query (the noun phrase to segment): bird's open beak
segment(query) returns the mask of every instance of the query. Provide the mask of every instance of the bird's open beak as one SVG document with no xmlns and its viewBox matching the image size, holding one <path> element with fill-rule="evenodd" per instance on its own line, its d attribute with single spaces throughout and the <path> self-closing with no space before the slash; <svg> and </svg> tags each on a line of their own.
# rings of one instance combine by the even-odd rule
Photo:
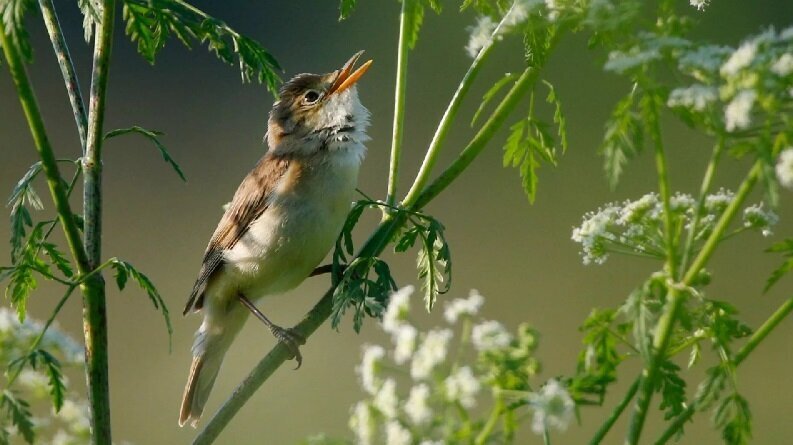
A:
<svg viewBox="0 0 793 445">
<path fill-rule="evenodd" d="M 366 62 L 353 72 L 353 67 L 364 51 L 359 51 L 348 60 L 340 70 L 339 73 L 328 91 L 327 96 L 342 92 L 356 83 L 370 67 L 372 63 L 372 59 Z"/>
</svg>

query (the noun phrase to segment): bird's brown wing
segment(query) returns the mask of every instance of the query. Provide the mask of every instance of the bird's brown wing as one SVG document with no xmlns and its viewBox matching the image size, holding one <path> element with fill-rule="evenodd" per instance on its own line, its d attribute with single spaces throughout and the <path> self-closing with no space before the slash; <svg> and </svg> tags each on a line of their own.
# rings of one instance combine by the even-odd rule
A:
<svg viewBox="0 0 793 445">
<path fill-rule="evenodd" d="M 267 209 L 269 198 L 273 192 L 280 178 L 287 172 L 290 163 L 288 159 L 268 154 L 263 157 L 252 171 L 242 181 L 213 234 L 207 247 L 200 272 L 186 305 L 183 314 L 187 314 L 191 310 L 198 310 L 202 308 L 204 292 L 211 277 L 222 267 L 224 251 L 232 248 L 246 232 L 251 224 Z"/>
</svg>

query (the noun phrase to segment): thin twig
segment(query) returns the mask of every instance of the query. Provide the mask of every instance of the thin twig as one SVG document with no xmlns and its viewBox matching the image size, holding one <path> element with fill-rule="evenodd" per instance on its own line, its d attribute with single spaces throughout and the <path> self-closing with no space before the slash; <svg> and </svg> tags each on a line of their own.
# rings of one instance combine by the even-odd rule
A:
<svg viewBox="0 0 793 445">
<path fill-rule="evenodd" d="M 71 57 L 62 32 L 60 25 L 52 0 L 39 0 L 39 3 L 43 19 L 49 35 L 51 43 L 60 67 L 69 99 L 73 112 L 82 148 L 83 156 L 86 151 L 87 127 L 87 118 L 84 104 L 78 80 Z"/>
</svg>

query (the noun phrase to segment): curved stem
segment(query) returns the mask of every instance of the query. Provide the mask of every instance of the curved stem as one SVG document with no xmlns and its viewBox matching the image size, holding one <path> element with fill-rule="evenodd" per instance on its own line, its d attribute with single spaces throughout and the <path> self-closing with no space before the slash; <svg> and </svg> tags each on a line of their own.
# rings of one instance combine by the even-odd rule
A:
<svg viewBox="0 0 793 445">
<path fill-rule="evenodd" d="M 599 445 L 603 439 L 623 413 L 631 401 L 638 391 L 641 381 L 641 377 L 638 377 L 629 388 L 623 399 L 620 402 L 614 409 L 609 417 L 597 431 L 589 443 L 589 445 Z"/>
<path fill-rule="evenodd" d="M 84 184 L 83 207 L 85 224 L 84 229 L 84 241 L 90 269 L 94 270 L 101 260 L 102 222 L 102 152 L 103 128 L 115 13 L 115 0 L 104 0 L 101 21 L 96 28 L 93 67 L 88 118 L 88 131 L 86 139 L 86 153 L 82 160 Z M 91 408 L 92 445 L 112 444 L 111 433 L 108 359 L 108 338 L 105 290 L 105 285 L 101 273 L 96 273 L 84 282 L 84 298 L 83 321 L 86 361 L 86 376 Z"/>
<path fill-rule="evenodd" d="M 394 118 L 393 123 L 389 174 L 386 203 L 390 205 L 395 204 L 399 175 L 399 168 L 402 148 L 405 108 L 408 56 L 409 51 L 408 38 L 409 31 L 408 27 L 410 18 L 407 12 L 408 2 L 418 0 L 402 0 L 400 19 L 398 51 L 396 83 L 395 88 Z"/>
<path fill-rule="evenodd" d="M 402 204 L 406 207 L 416 210 L 422 208 L 439 194 L 467 168 L 486 146 L 528 90 L 535 84 L 540 71 L 534 67 L 528 67 L 524 71 L 491 116 L 485 123 L 479 131 L 463 150 L 458 158 L 436 179 L 418 194 L 410 194 Z"/>
<path fill-rule="evenodd" d="M 453 122 L 463 99 L 476 78 L 483 63 L 489 55 L 493 46 L 494 39 L 491 38 L 490 42 L 482 48 L 475 58 L 459 84 L 440 121 L 415 180 L 403 201 L 406 206 L 416 200 L 428 182 L 430 175 Z M 501 22 L 492 35 L 500 32 Z"/>
<path fill-rule="evenodd" d="M 82 148 L 83 155 L 86 150 L 87 130 L 87 118 L 84 104 L 78 81 L 70 54 L 60 27 L 59 21 L 53 5 L 52 0 L 39 0 L 39 4 L 44 22 L 60 67 L 74 116 Z"/>
<path fill-rule="evenodd" d="M 474 442 L 475 445 L 482 445 L 486 444 L 488 440 L 499 420 L 504 409 L 504 402 L 500 393 L 496 393 L 494 406 L 488 419 Z"/>
<path fill-rule="evenodd" d="M 692 253 L 692 249 L 696 235 L 696 231 L 701 220 L 702 212 L 707 195 L 710 190 L 717 166 L 725 146 L 724 136 L 720 136 L 718 141 L 712 153 L 701 185 L 697 204 L 696 205 L 693 219 L 689 227 L 686 239 L 686 243 L 682 251 L 683 257 L 682 257 L 680 270 L 685 270 Z"/>
</svg>

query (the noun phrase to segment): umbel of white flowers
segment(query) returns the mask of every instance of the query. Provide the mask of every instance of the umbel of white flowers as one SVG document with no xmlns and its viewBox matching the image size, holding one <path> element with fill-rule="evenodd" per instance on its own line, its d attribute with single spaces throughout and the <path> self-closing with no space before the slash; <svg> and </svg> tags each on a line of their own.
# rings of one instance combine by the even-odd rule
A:
<svg viewBox="0 0 793 445">
<path fill-rule="evenodd" d="M 482 405 L 485 389 L 496 391 L 495 383 L 477 368 L 477 361 L 482 355 L 500 351 L 515 345 L 516 338 L 500 323 L 492 320 L 478 320 L 478 314 L 486 299 L 477 291 L 473 289 L 467 298 L 459 298 L 446 303 L 443 316 L 449 327 L 436 327 L 422 332 L 409 321 L 413 286 L 407 286 L 392 294 L 383 318 L 382 329 L 391 336 L 391 345 L 363 345 L 361 364 L 356 368 L 365 397 L 353 406 L 349 423 L 358 445 L 384 444 L 389 445 L 432 445 L 445 443 L 443 424 L 448 421 L 448 411 L 469 410 Z M 538 392 L 526 392 L 523 401 L 532 411 L 532 431 L 542 435 L 550 428 L 565 430 L 574 417 L 575 403 L 563 385 L 555 380 L 549 380 Z M 456 337 L 460 344 L 457 354 L 450 354 L 450 346 Z"/>
</svg>

